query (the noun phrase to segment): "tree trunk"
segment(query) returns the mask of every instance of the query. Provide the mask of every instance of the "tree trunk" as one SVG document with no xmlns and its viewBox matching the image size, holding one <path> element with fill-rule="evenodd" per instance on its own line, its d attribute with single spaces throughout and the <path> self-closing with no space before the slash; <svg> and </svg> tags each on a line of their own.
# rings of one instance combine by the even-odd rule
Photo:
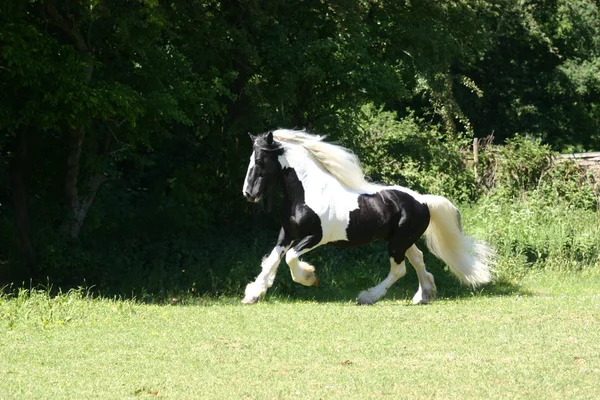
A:
<svg viewBox="0 0 600 400">
<path fill-rule="evenodd" d="M 63 230 L 66 235 L 72 239 L 76 239 L 79 237 L 84 221 L 93 202 L 96 194 L 100 186 L 106 179 L 102 174 L 96 174 L 86 180 L 86 185 L 85 183 L 86 190 L 85 195 L 77 197 L 77 202 L 73 204 L 70 204 L 69 213 L 67 219 L 63 225 Z"/>
<path fill-rule="evenodd" d="M 78 238 L 86 216 L 92 204 L 98 189 L 105 178 L 102 174 L 96 174 L 91 176 L 82 184 L 79 179 L 82 148 L 85 135 L 85 128 L 83 124 L 70 131 L 65 180 L 65 197 L 68 208 L 68 214 L 62 226 L 64 234 L 73 239 Z M 85 82 L 91 82 L 93 67 L 90 48 L 82 33 L 73 21 L 65 18 L 61 14 L 53 0 L 47 0 L 43 3 L 46 14 L 53 23 L 67 34 L 76 50 L 80 53 L 90 57 L 89 62 L 83 72 Z M 83 186 L 84 194 L 78 193 Z"/>
<path fill-rule="evenodd" d="M 69 151 L 67 159 L 67 170 L 65 176 L 65 196 L 68 208 L 68 214 L 63 226 L 63 232 L 69 237 L 73 239 L 78 238 L 86 216 L 94 200 L 96 193 L 100 186 L 106 179 L 102 174 L 95 174 L 86 179 L 84 184 L 79 186 L 85 188 L 82 195 L 78 186 L 79 182 L 80 163 L 83 141 L 86 134 L 82 126 L 70 132 L 69 143 Z"/>
<path fill-rule="evenodd" d="M 11 165 L 10 175 L 11 181 L 11 188 L 13 203 L 18 247 L 21 261 L 20 265 L 12 266 L 8 274 L 9 281 L 19 281 L 28 279 L 34 273 L 35 265 L 35 249 L 33 243 L 30 227 L 27 172 L 27 166 L 28 146 L 27 139 L 29 127 L 23 127 L 17 134 L 15 155 Z"/>
</svg>

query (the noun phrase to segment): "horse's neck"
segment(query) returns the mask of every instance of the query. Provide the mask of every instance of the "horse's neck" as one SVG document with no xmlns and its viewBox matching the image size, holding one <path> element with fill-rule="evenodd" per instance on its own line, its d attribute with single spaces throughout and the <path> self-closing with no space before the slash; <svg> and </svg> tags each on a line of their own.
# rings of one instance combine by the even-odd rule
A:
<svg viewBox="0 0 600 400">
<path fill-rule="evenodd" d="M 302 185 L 302 189 L 305 197 L 323 195 L 332 191 L 338 192 L 342 190 L 342 186 L 334 177 L 327 173 L 308 156 L 304 154 L 289 153 L 280 156 L 280 162 L 283 168 L 292 168 L 297 178 Z M 285 183 L 287 193 L 292 196 L 298 195 L 294 182 L 290 181 Z"/>
</svg>

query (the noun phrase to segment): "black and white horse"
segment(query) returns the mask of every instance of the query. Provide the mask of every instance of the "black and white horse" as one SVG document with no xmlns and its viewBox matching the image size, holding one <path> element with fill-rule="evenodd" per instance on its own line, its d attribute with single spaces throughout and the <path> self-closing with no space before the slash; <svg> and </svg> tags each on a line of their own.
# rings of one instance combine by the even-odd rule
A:
<svg viewBox="0 0 600 400">
<path fill-rule="evenodd" d="M 243 188 L 243 194 L 250 202 L 258 202 L 271 184 L 282 183 L 284 199 L 281 228 L 276 246 L 262 262 L 262 271 L 255 280 L 246 287 L 243 303 L 256 303 L 272 285 L 280 260 L 285 256 L 294 281 L 307 286 L 316 285 L 317 279 L 314 266 L 300 260 L 302 255 L 326 243 L 341 247 L 360 246 L 380 238 L 386 239 L 391 266 L 388 276 L 376 286 L 360 293 L 357 300 L 359 304 L 373 304 L 383 296 L 389 287 L 406 273 L 405 256 L 415 268 L 419 279 L 419 288 L 413 299 L 414 304 L 426 304 L 435 297 L 436 288 L 433 276 L 426 269 L 421 251 L 414 244 L 423 234 L 430 251 L 447 264 L 460 281 L 473 287 L 489 282 L 492 277 L 493 256 L 489 247 L 468 237 L 463 234 L 458 210 L 447 198 L 433 195 L 422 195 L 401 186 L 383 186 L 367 182 L 356 156 L 346 149 L 323 141 L 323 137 L 292 130 L 277 130 L 256 137 L 252 136 L 253 150 Z"/>
</svg>

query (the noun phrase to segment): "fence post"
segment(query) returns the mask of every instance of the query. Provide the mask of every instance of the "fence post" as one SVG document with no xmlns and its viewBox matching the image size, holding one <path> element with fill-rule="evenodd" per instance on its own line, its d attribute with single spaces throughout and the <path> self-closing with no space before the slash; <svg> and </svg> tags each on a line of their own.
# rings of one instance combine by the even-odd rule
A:
<svg viewBox="0 0 600 400">
<path fill-rule="evenodd" d="M 473 140 L 473 158 L 474 162 L 473 166 L 474 170 L 474 175 L 477 182 L 478 180 L 478 139 L 476 136 Z"/>
</svg>

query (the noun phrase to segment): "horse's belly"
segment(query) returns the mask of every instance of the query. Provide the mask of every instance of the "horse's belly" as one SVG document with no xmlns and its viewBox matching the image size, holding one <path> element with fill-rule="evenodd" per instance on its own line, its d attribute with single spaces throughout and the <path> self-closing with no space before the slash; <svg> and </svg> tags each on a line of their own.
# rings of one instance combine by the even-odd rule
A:
<svg viewBox="0 0 600 400">
<path fill-rule="evenodd" d="M 336 247 L 345 248 L 362 246 L 379 239 L 388 237 L 392 228 L 392 222 L 386 222 L 378 223 L 374 221 L 357 221 L 356 218 L 351 220 L 346 229 L 343 239 L 333 240 L 332 239 L 331 244 Z"/>
</svg>

